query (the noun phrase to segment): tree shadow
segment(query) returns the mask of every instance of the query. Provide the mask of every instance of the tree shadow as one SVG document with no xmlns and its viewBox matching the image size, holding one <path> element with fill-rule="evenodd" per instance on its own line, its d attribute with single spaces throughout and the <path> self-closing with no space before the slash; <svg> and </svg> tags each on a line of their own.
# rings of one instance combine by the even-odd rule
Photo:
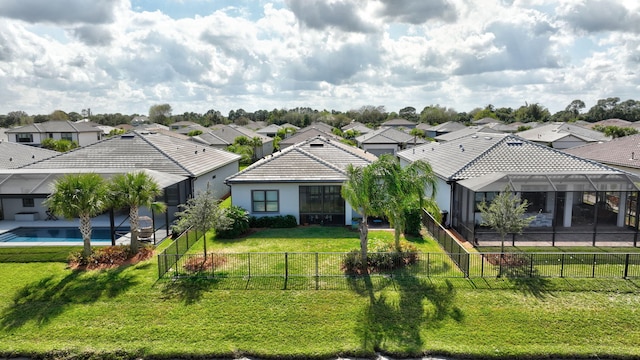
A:
<svg viewBox="0 0 640 360">
<path fill-rule="evenodd" d="M 26 285 L 15 294 L 12 305 L 4 309 L 0 315 L 0 328 L 7 330 L 21 327 L 30 321 L 35 321 L 39 325 L 46 324 L 72 306 L 82 304 L 91 304 L 104 297 L 111 298 L 118 296 L 137 283 L 132 274 L 122 272 L 127 267 L 120 267 L 114 269 L 88 272 L 77 270 L 73 271 L 58 281 L 53 275 Z"/>
<path fill-rule="evenodd" d="M 361 339 L 364 350 L 383 351 L 390 348 L 396 348 L 403 349 L 403 353 L 393 355 L 404 356 L 416 356 L 421 354 L 424 342 L 421 335 L 422 330 L 441 326 L 442 322 L 449 319 L 459 322 L 464 320 L 464 314 L 454 304 L 456 294 L 454 286 L 446 279 L 444 286 L 430 283 L 428 278 L 419 278 L 406 270 L 400 270 L 393 274 L 393 278 L 362 276 L 357 280 L 350 283 L 356 286 L 351 287 L 355 292 L 369 298 L 369 304 L 363 315 L 363 319 L 356 330 Z M 391 285 L 398 293 L 397 299 L 391 294 L 387 295 L 380 291 Z M 377 278 L 386 279 L 381 281 Z"/>
<path fill-rule="evenodd" d="M 219 279 L 208 277 L 189 276 L 184 278 L 173 279 L 164 283 L 162 286 L 162 299 L 167 300 L 176 298 L 182 301 L 187 305 L 191 305 L 198 302 L 202 299 L 203 293 L 212 289 L 218 283 Z"/>
<path fill-rule="evenodd" d="M 540 299 L 545 299 L 549 295 L 553 295 L 551 291 L 552 286 L 550 280 L 541 276 L 537 270 L 524 269 L 521 267 L 510 267 L 502 271 L 504 275 L 514 287 L 526 295 L 533 296 Z"/>
</svg>

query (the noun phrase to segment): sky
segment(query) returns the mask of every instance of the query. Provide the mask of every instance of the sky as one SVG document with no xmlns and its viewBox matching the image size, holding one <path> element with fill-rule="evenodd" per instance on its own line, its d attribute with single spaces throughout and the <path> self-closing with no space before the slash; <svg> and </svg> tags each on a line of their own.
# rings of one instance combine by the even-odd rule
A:
<svg viewBox="0 0 640 360">
<path fill-rule="evenodd" d="M 56 110 L 79 113 L 87 107 L 94 113 L 147 114 L 152 105 L 170 103 L 173 113 L 219 111 L 225 116 L 231 110 L 257 111 L 300 107 L 346 111 L 368 106 L 383 106 L 390 112 L 411 106 L 419 112 L 426 106 L 438 105 L 464 112 L 489 105 L 517 108 L 535 102 L 556 113 L 577 99 L 584 101 L 587 110 L 601 98 L 640 99 L 640 2 L 633 0 L 220 0 L 1 0 L 0 5 L 0 114 L 22 110 L 30 114 L 48 114 Z"/>
</svg>

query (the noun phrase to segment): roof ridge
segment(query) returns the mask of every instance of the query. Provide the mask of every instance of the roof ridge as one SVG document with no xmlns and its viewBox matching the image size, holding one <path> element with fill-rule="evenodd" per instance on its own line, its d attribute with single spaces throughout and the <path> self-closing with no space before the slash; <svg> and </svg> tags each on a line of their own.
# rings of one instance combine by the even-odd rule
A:
<svg viewBox="0 0 640 360">
<path fill-rule="evenodd" d="M 137 130 L 132 131 L 145 142 L 151 146 L 158 151 L 172 162 L 176 164 L 178 167 L 182 169 L 191 176 L 197 176 L 193 172 L 186 168 L 179 162 L 177 161 L 171 156 L 166 152 L 147 139 L 146 137 L 139 134 Z"/>
</svg>

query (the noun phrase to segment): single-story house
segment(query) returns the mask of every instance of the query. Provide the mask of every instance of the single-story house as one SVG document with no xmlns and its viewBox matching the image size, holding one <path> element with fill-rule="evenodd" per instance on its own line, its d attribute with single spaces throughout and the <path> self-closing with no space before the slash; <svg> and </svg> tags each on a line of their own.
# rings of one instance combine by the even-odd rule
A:
<svg viewBox="0 0 640 360">
<path fill-rule="evenodd" d="M 282 150 L 295 144 L 306 141 L 306 140 L 320 136 L 333 139 L 337 141 L 341 140 L 341 138 L 335 135 L 316 128 L 305 128 L 304 132 L 302 130 L 287 138 L 280 141 L 279 145 L 281 150 Z"/>
<path fill-rule="evenodd" d="M 355 139 L 359 147 L 378 156 L 385 154 L 395 154 L 399 151 L 406 149 L 425 142 L 423 139 L 392 127 L 382 127 L 367 134 L 356 137 Z"/>
<path fill-rule="evenodd" d="M 389 120 L 388 120 L 384 122 L 379 126 L 384 127 L 390 127 L 398 129 L 412 129 L 416 127 L 417 123 L 407 120 L 403 118 L 397 118 Z"/>
<path fill-rule="evenodd" d="M 208 185 L 217 196 L 222 197 L 229 193 L 229 188 L 224 182 L 225 178 L 237 172 L 239 168 L 239 155 L 202 145 L 192 141 L 179 139 L 171 136 L 143 131 L 133 131 L 122 135 L 109 138 L 93 144 L 75 149 L 23 167 L 27 169 L 86 169 L 90 168 L 111 169 L 147 169 L 169 174 L 183 176 L 189 179 L 187 186 L 184 190 L 188 196 L 194 196 L 198 191 L 205 190 Z"/>
<path fill-rule="evenodd" d="M 480 135 L 487 134 L 503 133 L 501 131 L 495 130 L 491 127 L 479 125 L 479 126 L 473 125 L 475 126 L 469 126 L 462 129 L 451 132 L 437 136 L 434 140 L 438 142 L 445 142 L 468 136 L 469 135 L 476 134 Z"/>
<path fill-rule="evenodd" d="M 192 138 L 193 141 L 199 142 L 216 148 L 223 149 L 233 144 L 236 138 L 243 136 L 250 140 L 254 138 L 259 138 L 263 144 L 260 147 L 256 148 L 256 158 L 261 158 L 273 152 L 274 147 L 273 142 L 273 138 L 264 135 L 257 132 L 238 125 L 230 124 L 232 125 L 218 125 L 203 133 Z"/>
<path fill-rule="evenodd" d="M 301 224 L 350 225 L 356 213 L 341 196 L 341 186 L 347 177 L 345 168 L 350 164 L 357 166 L 366 166 L 378 159 L 375 155 L 326 137 L 318 136 L 296 144 L 262 159 L 243 170 L 227 178 L 226 183 L 231 187 L 232 203 L 247 210 L 251 216 L 259 216 L 292 215 Z"/>
<path fill-rule="evenodd" d="M 476 134 L 446 142 L 426 144 L 397 153 L 403 166 L 419 159 L 430 163 L 438 181 L 436 200 L 441 210 L 447 214 L 445 224 L 450 226 L 464 238 L 481 244 L 501 239 L 496 232 L 484 226 L 478 206 L 482 201 L 490 202 L 500 192 L 505 190 L 514 192 L 529 203 L 527 214 L 535 218 L 522 235 L 516 235 L 514 239 L 548 243 L 586 241 L 590 242 L 613 241 L 617 243 L 636 244 L 638 239 L 638 184 L 640 180 L 637 176 L 594 161 L 582 158 L 508 134 Z"/>
<path fill-rule="evenodd" d="M 271 124 L 263 128 L 256 130 L 258 134 L 272 138 L 276 136 L 278 131 L 282 129 L 282 127 L 276 124 Z"/>
<path fill-rule="evenodd" d="M 458 130 L 463 129 L 466 127 L 463 123 L 452 121 L 447 122 L 430 127 L 427 129 L 425 131 L 426 136 L 430 138 L 435 138 L 438 136 Z"/>
<path fill-rule="evenodd" d="M 35 146 L 41 146 L 43 140 L 49 138 L 56 140 L 64 139 L 75 142 L 80 146 L 85 146 L 100 141 L 103 137 L 103 133 L 102 129 L 94 127 L 86 123 L 75 123 L 71 121 L 49 121 L 41 123 L 36 123 L 6 130 L 9 142 L 12 142 Z"/>
<path fill-rule="evenodd" d="M 515 133 L 519 136 L 527 140 L 557 149 L 566 149 L 590 143 L 597 142 L 610 141 L 612 138 L 600 132 L 582 127 L 575 124 L 558 122 L 540 125 L 532 129 Z"/>
<path fill-rule="evenodd" d="M 563 150 L 566 153 L 580 157 L 596 161 L 603 164 L 628 172 L 633 173 L 640 176 L 640 134 L 619 137 L 608 142 L 601 142 L 588 144 Z"/>
</svg>

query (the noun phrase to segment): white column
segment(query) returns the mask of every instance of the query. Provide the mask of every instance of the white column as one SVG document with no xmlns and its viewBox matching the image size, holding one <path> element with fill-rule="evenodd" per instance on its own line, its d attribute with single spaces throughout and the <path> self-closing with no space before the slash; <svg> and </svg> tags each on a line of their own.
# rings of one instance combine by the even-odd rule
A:
<svg viewBox="0 0 640 360">
<path fill-rule="evenodd" d="M 618 210 L 617 219 L 617 226 L 619 227 L 623 227 L 625 226 L 626 204 L 627 192 L 619 192 Z"/>
<path fill-rule="evenodd" d="M 351 226 L 352 224 L 352 215 L 353 211 L 351 206 L 346 200 L 345 202 L 345 225 Z"/>
<path fill-rule="evenodd" d="M 573 204 L 574 193 L 569 191 L 567 191 L 565 197 L 564 218 L 563 223 L 563 227 L 571 227 L 572 210 Z"/>
<path fill-rule="evenodd" d="M 549 191 L 548 193 L 547 191 L 546 206 L 546 212 L 549 213 L 554 213 L 555 211 L 555 198 L 556 200 L 555 192 Z"/>
</svg>

